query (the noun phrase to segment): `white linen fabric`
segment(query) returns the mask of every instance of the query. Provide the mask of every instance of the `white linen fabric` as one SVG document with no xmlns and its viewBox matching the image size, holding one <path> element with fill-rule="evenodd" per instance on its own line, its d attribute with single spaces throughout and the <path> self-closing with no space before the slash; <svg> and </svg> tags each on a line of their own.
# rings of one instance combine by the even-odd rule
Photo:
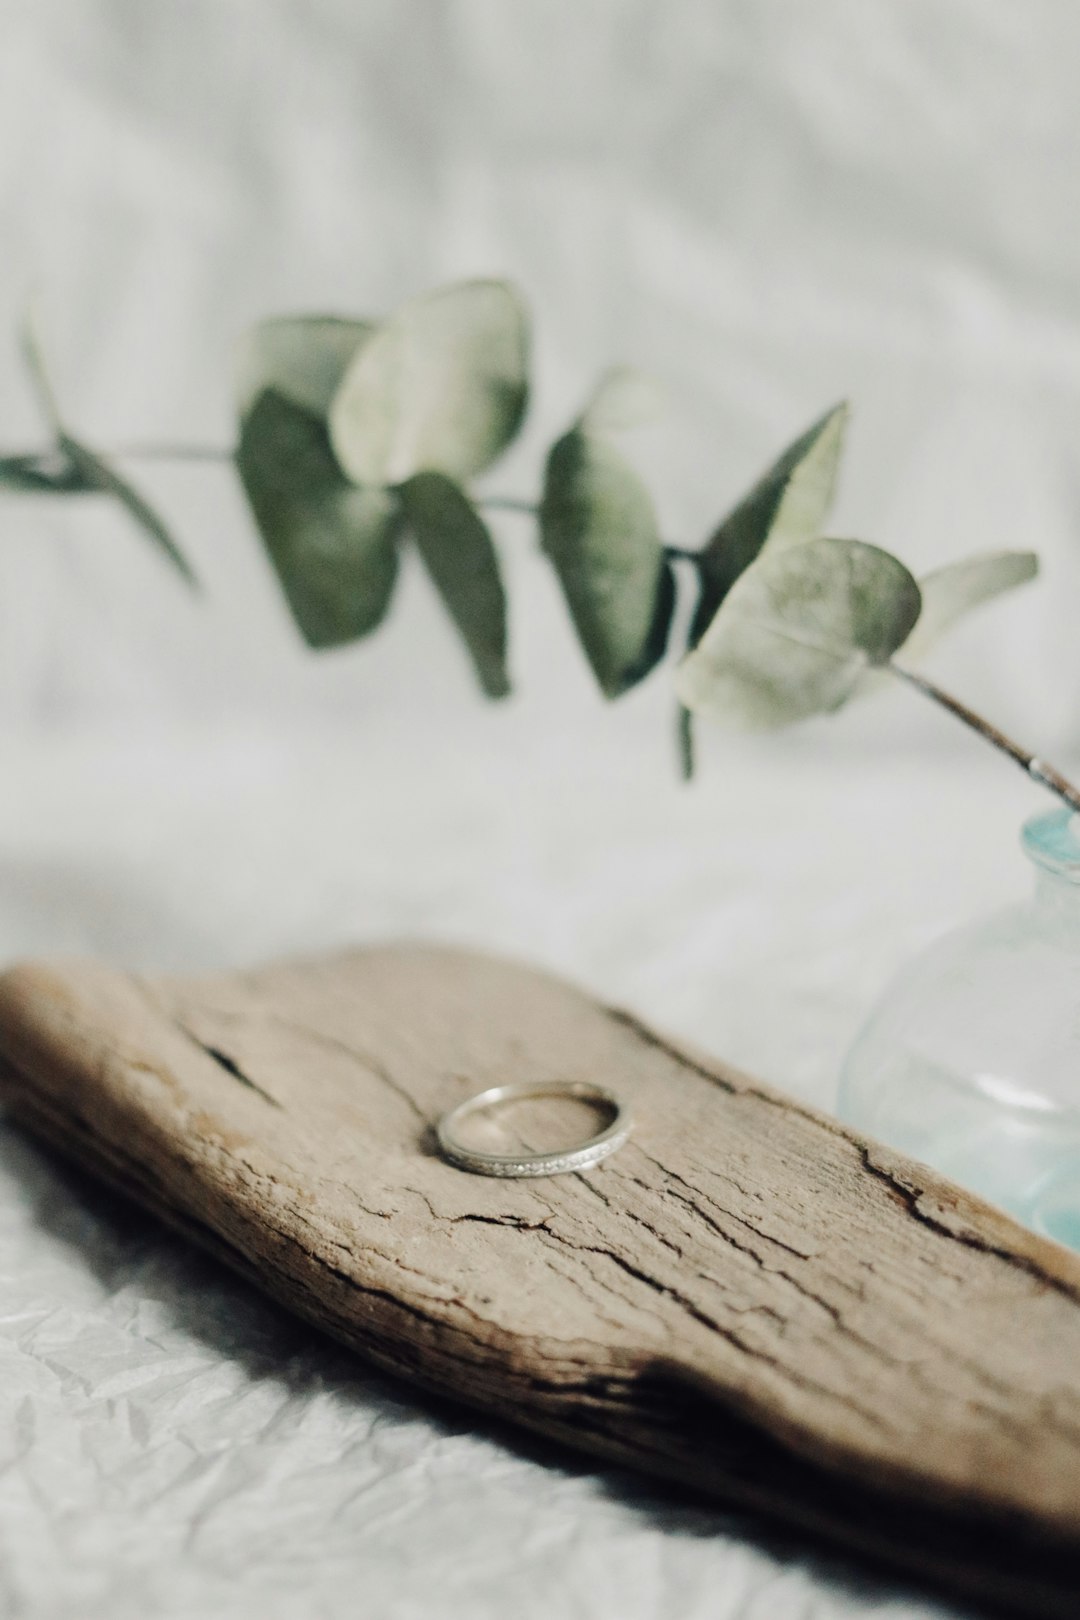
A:
<svg viewBox="0 0 1080 1620">
<path fill-rule="evenodd" d="M 230 444 L 229 349 L 246 322 L 276 309 L 377 313 L 423 287 L 467 274 L 511 274 L 537 310 L 535 404 L 523 442 L 486 481 L 497 493 L 533 496 L 544 449 L 609 362 L 642 364 L 669 382 L 672 416 L 639 446 L 672 540 L 693 544 L 779 447 L 841 395 L 857 409 L 835 529 L 886 543 L 921 569 L 977 549 L 1035 545 L 1047 579 L 959 632 L 934 665 L 943 679 L 1066 767 L 1080 755 L 1079 600 L 1080 218 L 1072 204 L 1080 121 L 1073 83 L 1080 13 L 1052 1 L 716 1 L 254 0 L 0 0 L 0 448 L 41 442 L 11 335 L 27 291 L 39 286 L 60 394 L 74 424 L 95 444 Z M 888 975 L 935 932 L 1023 888 L 1015 827 L 1041 801 L 1021 776 L 905 691 L 773 739 L 704 738 L 702 779 L 690 790 L 674 782 L 670 690 L 663 675 L 615 707 L 596 697 L 527 523 L 509 514 L 496 529 L 513 599 L 515 697 L 484 709 L 425 580 L 409 565 L 388 626 L 364 646 L 316 658 L 299 648 L 227 466 L 124 461 L 166 513 L 207 586 L 192 600 L 120 516 L 98 502 L 0 498 L 0 957 L 91 951 L 147 970 L 221 967 L 352 940 L 421 935 L 504 949 L 562 971 L 826 1107 L 845 1045 Z M 513 1437 L 376 1377 L 0 1122 L 0 1615 L 5 1620 L 232 1620 L 249 1615 L 491 1620 L 506 1613 L 594 1620 L 926 1620 L 944 1608 L 720 1514 Z"/>
</svg>

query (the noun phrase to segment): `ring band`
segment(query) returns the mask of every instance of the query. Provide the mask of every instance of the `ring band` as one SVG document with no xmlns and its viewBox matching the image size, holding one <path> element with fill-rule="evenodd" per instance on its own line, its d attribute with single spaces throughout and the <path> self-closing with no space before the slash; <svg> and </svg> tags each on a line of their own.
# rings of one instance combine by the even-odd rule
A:
<svg viewBox="0 0 1080 1620">
<path fill-rule="evenodd" d="M 448 1111 L 437 1123 L 436 1132 L 440 1153 L 458 1168 L 474 1173 L 507 1178 L 539 1177 L 585 1170 L 595 1166 L 625 1143 L 633 1125 L 628 1111 L 613 1092 L 585 1081 L 555 1081 L 513 1083 L 485 1089 Z M 500 1104 L 529 1098 L 568 1097 L 609 1108 L 614 1115 L 609 1126 L 574 1149 L 545 1152 L 500 1154 L 469 1148 L 456 1135 L 457 1128 L 467 1119 Z"/>
</svg>

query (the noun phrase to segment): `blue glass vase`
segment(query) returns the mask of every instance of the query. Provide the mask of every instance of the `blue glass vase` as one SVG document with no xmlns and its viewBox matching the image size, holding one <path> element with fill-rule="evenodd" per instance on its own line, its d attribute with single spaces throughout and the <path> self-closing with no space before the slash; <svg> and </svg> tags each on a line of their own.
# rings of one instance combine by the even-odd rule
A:
<svg viewBox="0 0 1080 1620">
<path fill-rule="evenodd" d="M 1012 1213 L 1024 1223 L 1080 1251 L 1080 819 L 1065 809 L 1038 815 L 1024 826 L 1022 844 L 1036 871 L 1032 898 L 945 936 L 910 965 L 891 986 L 850 1049 L 842 1074 L 838 1110 L 844 1120 L 934 1167 Z"/>
</svg>

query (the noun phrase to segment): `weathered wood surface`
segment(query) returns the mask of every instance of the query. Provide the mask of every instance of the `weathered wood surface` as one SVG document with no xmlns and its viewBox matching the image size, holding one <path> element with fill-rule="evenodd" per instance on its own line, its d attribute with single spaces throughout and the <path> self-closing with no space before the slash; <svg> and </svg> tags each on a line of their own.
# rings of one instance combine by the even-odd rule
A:
<svg viewBox="0 0 1080 1620">
<path fill-rule="evenodd" d="M 25 966 L 0 978 L 0 1096 L 20 1120 L 209 1248 L 311 1321 L 391 1372 L 587 1450 L 692 1485 L 1026 1615 L 1075 1616 L 1080 1610 L 1080 1263 L 929 1172 L 555 980 L 516 965 L 455 951 L 402 946 L 197 981 L 145 981 L 92 964 Z M 453 1169 L 434 1153 L 432 1123 L 445 1108 L 485 1085 L 546 1077 L 595 1079 L 628 1097 L 638 1122 L 630 1145 L 589 1173 L 530 1181 L 492 1181 Z"/>
</svg>

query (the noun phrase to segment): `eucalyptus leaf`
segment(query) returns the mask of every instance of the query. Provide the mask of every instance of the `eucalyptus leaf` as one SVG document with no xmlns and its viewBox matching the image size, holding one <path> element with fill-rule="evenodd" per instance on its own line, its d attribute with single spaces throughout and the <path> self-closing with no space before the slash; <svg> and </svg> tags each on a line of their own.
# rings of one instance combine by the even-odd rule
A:
<svg viewBox="0 0 1080 1620">
<path fill-rule="evenodd" d="M 578 424 L 587 433 L 606 433 L 642 425 L 662 414 L 667 405 L 667 396 L 657 380 L 645 372 L 629 366 L 618 366 L 610 369 L 602 376 Z"/>
<path fill-rule="evenodd" d="M 701 592 L 690 631 L 691 647 L 701 638 L 732 585 L 767 545 L 776 548 L 819 538 L 831 507 L 849 411 L 845 402 L 833 408 L 789 446 L 733 511 L 726 517 L 697 556 Z"/>
<path fill-rule="evenodd" d="M 241 338 L 236 361 L 236 392 L 241 419 L 248 413 L 264 391 L 269 388 L 318 417 L 325 417 L 350 361 L 375 328 L 373 323 L 330 315 L 277 316 L 259 321 Z"/>
<path fill-rule="evenodd" d="M 390 491 L 355 486 L 345 478 L 332 452 L 325 423 L 272 388 L 262 394 L 242 423 L 236 464 L 255 519 L 299 629 L 309 645 L 320 649 L 348 642 L 374 631 L 386 614 L 397 573 L 400 505 Z"/>
<path fill-rule="evenodd" d="M 506 282 L 477 280 L 447 287 L 407 302 L 364 342 L 349 365 L 329 409 L 329 428 L 335 454 L 348 476 L 361 484 L 398 485 L 419 471 L 434 470 L 463 482 L 489 465 L 513 438 L 521 422 L 527 398 L 528 321 L 518 292 Z"/>
<path fill-rule="evenodd" d="M 906 639 L 918 619 L 921 602 L 918 584 L 903 564 L 886 552 L 855 540 L 817 539 L 795 546 L 764 551 L 733 586 L 697 648 L 688 655 L 675 675 L 678 695 L 686 708 L 749 728 L 775 727 L 840 707 L 854 692 L 867 669 L 884 666 Z"/>
<path fill-rule="evenodd" d="M 25 309 L 19 331 L 22 354 L 44 416 L 53 432 L 59 435 L 63 428 L 56 396 L 45 359 L 43 342 L 41 336 L 41 312 L 38 300 L 33 298 Z"/>
<path fill-rule="evenodd" d="M 582 646 L 605 696 L 615 698 L 642 679 L 662 657 L 666 647 L 675 601 L 674 578 L 661 544 L 655 512 L 647 489 L 613 444 L 603 435 L 586 433 L 579 426 L 558 441 L 549 455 L 540 510 L 541 543 L 556 568 Z"/>
<path fill-rule="evenodd" d="M 455 482 L 440 472 L 423 472 L 408 480 L 399 490 L 404 511 L 422 559 L 466 645 L 483 691 L 490 698 L 502 698 L 511 691 L 507 668 L 507 606 L 497 555 L 487 528 L 470 499 Z"/>
<path fill-rule="evenodd" d="M 77 494 L 95 492 L 99 486 L 90 480 L 73 465 L 70 459 L 57 450 L 0 457 L 0 488 L 20 493 Z"/>
<path fill-rule="evenodd" d="M 984 603 L 1031 580 L 1038 573 L 1038 556 L 1029 552 L 1000 552 L 980 555 L 937 569 L 919 580 L 922 599 L 922 612 L 912 633 L 902 646 L 906 662 L 922 657 L 958 619 Z"/>
<path fill-rule="evenodd" d="M 198 581 L 194 571 L 159 515 L 142 494 L 103 457 L 80 442 L 65 430 L 61 430 L 58 441 L 61 452 L 65 455 L 86 489 L 94 489 L 117 500 L 142 531 L 160 551 L 190 587 L 198 588 Z"/>
<path fill-rule="evenodd" d="M 32 304 L 25 315 L 21 333 L 23 353 L 45 415 L 56 438 L 56 447 L 41 464 L 47 467 L 50 460 L 56 458 L 58 483 L 52 483 L 53 492 L 76 493 L 100 492 L 115 498 L 189 585 L 196 588 L 198 582 L 195 574 L 161 518 L 142 494 L 101 455 L 84 444 L 67 430 L 62 418 L 46 364 L 40 334 L 37 307 Z M 34 458 L 12 458 L 25 463 Z"/>
</svg>

